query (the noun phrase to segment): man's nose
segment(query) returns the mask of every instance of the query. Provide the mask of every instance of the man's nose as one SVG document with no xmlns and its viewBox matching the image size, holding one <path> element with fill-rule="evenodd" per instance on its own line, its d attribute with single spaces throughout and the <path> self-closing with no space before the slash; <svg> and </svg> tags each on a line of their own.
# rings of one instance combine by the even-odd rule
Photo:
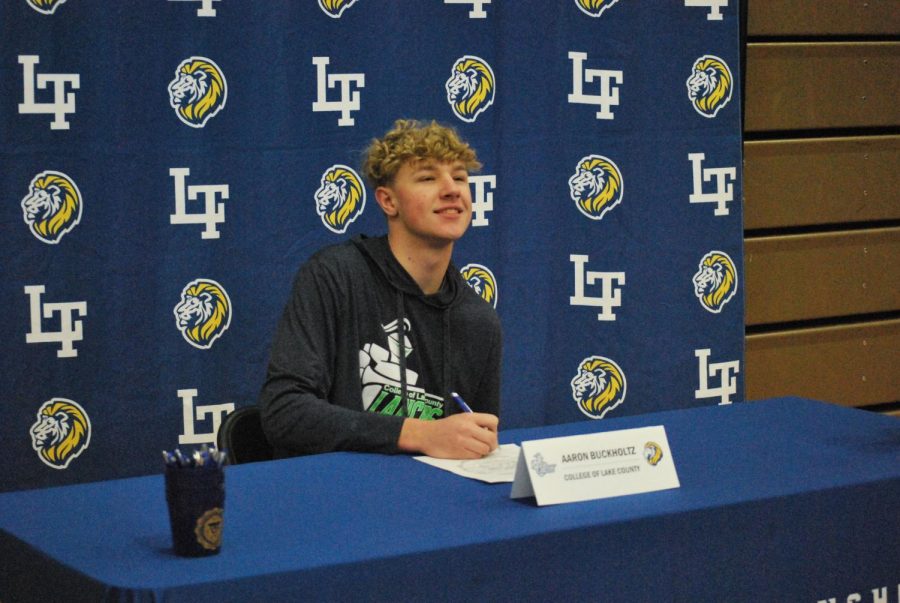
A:
<svg viewBox="0 0 900 603">
<path fill-rule="evenodd" d="M 452 174 L 443 174 L 440 179 L 441 185 L 441 196 L 457 197 L 461 195 L 461 187 L 466 184 L 455 179 Z"/>
</svg>

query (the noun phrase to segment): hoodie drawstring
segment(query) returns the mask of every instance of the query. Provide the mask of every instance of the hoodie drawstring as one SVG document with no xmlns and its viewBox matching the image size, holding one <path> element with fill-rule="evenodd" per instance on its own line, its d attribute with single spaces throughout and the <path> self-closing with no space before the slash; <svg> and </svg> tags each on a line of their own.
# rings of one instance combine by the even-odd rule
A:
<svg viewBox="0 0 900 603">
<path fill-rule="evenodd" d="M 399 332 L 398 340 L 400 355 L 399 362 L 400 370 L 401 390 L 404 412 L 404 416 L 409 417 L 409 408 L 407 390 L 406 365 L 406 358 L 407 354 L 405 345 L 406 337 L 405 316 L 402 291 L 397 290 L 396 294 L 397 304 L 397 320 Z"/>
<path fill-rule="evenodd" d="M 404 293 L 398 289 L 396 293 L 397 309 L 398 339 L 400 356 L 399 361 L 401 390 L 404 412 L 404 416 L 410 417 L 408 396 L 407 373 L 406 325 L 404 301 Z M 457 409 L 449 403 L 449 395 L 452 389 L 451 382 L 450 355 L 451 351 L 450 308 L 443 309 L 442 324 L 442 361 L 441 384 L 445 402 L 444 407 L 446 415 L 453 414 Z"/>
<path fill-rule="evenodd" d="M 455 405 L 450 403 L 449 396 L 453 388 L 451 381 L 450 356 L 451 349 L 450 312 L 450 307 L 444 309 L 443 316 L 443 338 L 442 361 L 442 385 L 444 398 L 445 402 L 444 406 L 446 415 L 454 413 L 457 409 Z"/>
</svg>

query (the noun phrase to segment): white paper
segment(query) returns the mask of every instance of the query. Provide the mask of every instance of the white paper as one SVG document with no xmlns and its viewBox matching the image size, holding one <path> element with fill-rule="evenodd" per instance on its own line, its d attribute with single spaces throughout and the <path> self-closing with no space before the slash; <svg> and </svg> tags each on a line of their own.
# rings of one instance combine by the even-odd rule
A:
<svg viewBox="0 0 900 603">
<path fill-rule="evenodd" d="M 490 483 L 513 482 L 520 449 L 517 444 L 505 444 L 500 446 L 487 456 L 480 459 L 464 460 L 439 459 L 427 456 L 415 456 L 414 459 L 461 476 Z"/>
</svg>

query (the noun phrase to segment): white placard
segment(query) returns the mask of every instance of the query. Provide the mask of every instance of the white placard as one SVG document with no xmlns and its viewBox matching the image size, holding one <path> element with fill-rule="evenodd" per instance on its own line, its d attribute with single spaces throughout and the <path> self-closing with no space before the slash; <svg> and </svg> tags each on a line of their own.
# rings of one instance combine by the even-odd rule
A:
<svg viewBox="0 0 900 603">
<path fill-rule="evenodd" d="M 608 432 L 528 441 L 522 442 L 514 480 L 510 496 L 516 498 L 535 496 L 538 505 L 558 504 L 641 493 L 680 487 L 672 455 L 663 425 Z"/>
</svg>

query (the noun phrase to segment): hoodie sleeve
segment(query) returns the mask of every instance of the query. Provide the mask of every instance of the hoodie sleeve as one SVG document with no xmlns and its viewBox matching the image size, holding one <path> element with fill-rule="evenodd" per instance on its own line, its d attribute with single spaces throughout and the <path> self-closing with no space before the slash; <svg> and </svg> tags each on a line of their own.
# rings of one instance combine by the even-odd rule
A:
<svg viewBox="0 0 900 603">
<path fill-rule="evenodd" d="M 266 380 L 259 398 L 264 432 L 279 456 L 291 456 L 344 450 L 393 453 L 398 451 L 397 444 L 403 421 L 401 417 L 387 416 L 361 411 L 361 399 L 329 400 L 335 380 L 351 377 L 334 375 L 338 364 L 336 354 L 353 354 L 356 363 L 356 351 L 340 343 L 337 325 L 341 313 L 341 301 L 350 294 L 340 289 L 340 280 L 335 277 L 335 271 L 313 259 L 301 268 L 295 279 L 291 296 L 278 325 L 272 346 Z"/>
</svg>

